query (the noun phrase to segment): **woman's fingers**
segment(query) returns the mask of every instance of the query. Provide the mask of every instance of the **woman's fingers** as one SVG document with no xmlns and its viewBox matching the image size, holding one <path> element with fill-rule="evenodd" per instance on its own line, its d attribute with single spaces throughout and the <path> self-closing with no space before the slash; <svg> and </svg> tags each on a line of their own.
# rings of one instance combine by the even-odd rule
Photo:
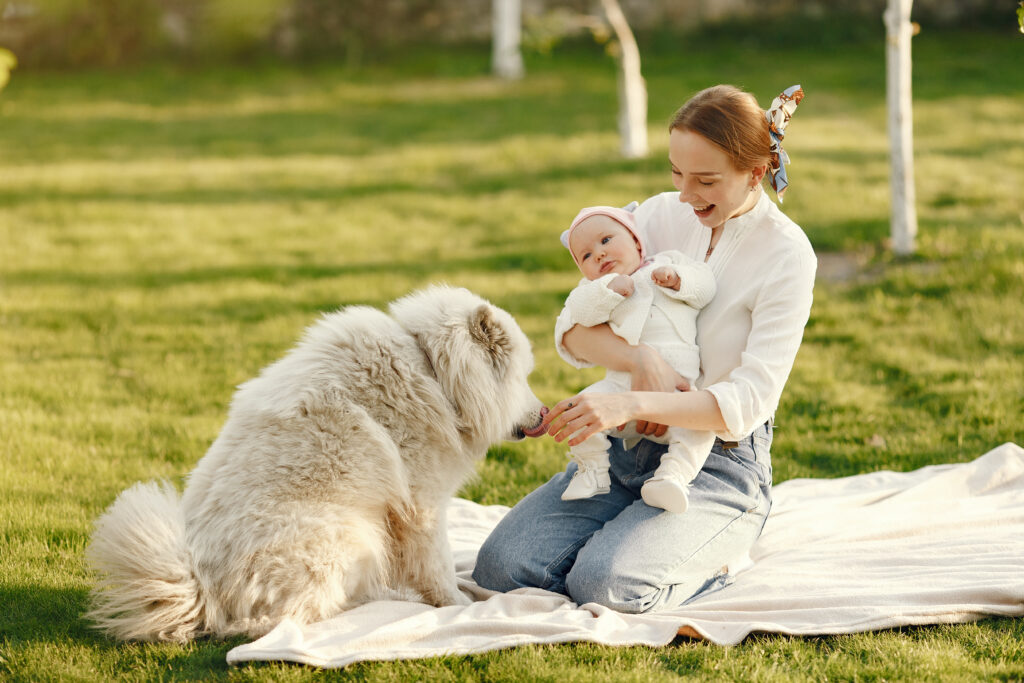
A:
<svg viewBox="0 0 1024 683">
<path fill-rule="evenodd" d="M 549 421 L 548 432 L 558 443 L 573 437 L 569 445 L 576 445 L 601 430 L 600 423 L 590 424 L 595 421 L 595 416 L 582 405 L 583 401 L 582 397 L 576 396 L 560 402 L 554 407 L 548 417 L 554 414 L 554 418 Z M 575 434 L 582 429 L 579 435 Z"/>
<path fill-rule="evenodd" d="M 575 413 L 579 414 L 579 396 L 566 399 L 559 402 L 553 406 L 549 412 L 545 417 L 543 423 L 547 425 L 548 430 L 548 434 L 555 437 L 556 441 L 560 440 L 557 435 L 564 429 L 568 422 L 573 416 L 568 413 L 574 408 L 578 409 Z"/>
<path fill-rule="evenodd" d="M 569 446 L 575 446 L 585 441 L 585 440 L 598 433 L 602 430 L 593 425 L 590 425 L 574 435 L 568 443 Z"/>
<path fill-rule="evenodd" d="M 557 415 L 548 422 L 548 433 L 560 442 L 570 439 L 570 445 L 576 445 L 588 438 L 602 431 L 632 420 L 630 394 L 614 393 L 610 394 L 590 393 L 570 398 L 556 404 L 549 415 Z"/>
<path fill-rule="evenodd" d="M 636 426 L 637 433 L 645 435 L 653 435 L 659 437 L 663 436 L 667 432 L 668 426 L 652 422 L 641 421 L 637 421 Z"/>
</svg>

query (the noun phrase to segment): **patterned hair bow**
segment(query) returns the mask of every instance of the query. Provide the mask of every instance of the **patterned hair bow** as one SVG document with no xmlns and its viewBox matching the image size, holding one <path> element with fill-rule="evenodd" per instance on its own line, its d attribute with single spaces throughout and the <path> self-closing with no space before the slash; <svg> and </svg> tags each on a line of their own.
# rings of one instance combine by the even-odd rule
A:
<svg viewBox="0 0 1024 683">
<path fill-rule="evenodd" d="M 800 102 L 804 98 L 804 93 L 800 85 L 794 85 L 785 90 L 773 100 L 771 107 L 764 113 L 769 124 L 769 132 L 771 140 L 769 170 L 770 182 L 781 203 L 788 183 L 785 167 L 790 161 L 789 157 L 781 145 L 788 123 Z"/>
</svg>

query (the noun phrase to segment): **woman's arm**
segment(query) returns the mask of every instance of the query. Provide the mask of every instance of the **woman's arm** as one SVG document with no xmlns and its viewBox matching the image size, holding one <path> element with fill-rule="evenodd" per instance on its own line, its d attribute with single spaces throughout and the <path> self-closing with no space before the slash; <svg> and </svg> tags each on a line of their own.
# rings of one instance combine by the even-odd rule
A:
<svg viewBox="0 0 1024 683">
<path fill-rule="evenodd" d="M 615 371 L 628 372 L 631 376 L 631 386 L 634 391 L 651 392 L 663 392 L 688 391 L 689 385 L 653 348 L 643 344 L 632 346 L 613 332 L 607 324 L 592 327 L 574 326 L 562 336 L 562 343 L 574 356 Z M 640 419 L 635 427 L 640 434 L 662 436 L 667 430 L 667 424 Z M 632 420 L 626 420 L 613 426 L 623 425 Z"/>
<path fill-rule="evenodd" d="M 689 390 L 688 383 L 651 347 L 645 344 L 633 346 L 614 333 L 606 323 L 592 327 L 574 326 L 562 337 L 564 345 L 574 356 L 615 371 L 630 373 L 633 378 L 633 389 L 637 391 L 662 391 Z"/>
<path fill-rule="evenodd" d="M 726 425 L 714 395 L 706 391 L 676 392 L 672 393 L 635 391 L 615 394 L 587 393 L 565 399 L 556 404 L 544 418 L 549 433 L 559 442 L 571 437 L 569 446 L 575 446 L 596 433 L 633 420 L 684 427 L 690 429 L 708 431 L 722 431 Z"/>
</svg>

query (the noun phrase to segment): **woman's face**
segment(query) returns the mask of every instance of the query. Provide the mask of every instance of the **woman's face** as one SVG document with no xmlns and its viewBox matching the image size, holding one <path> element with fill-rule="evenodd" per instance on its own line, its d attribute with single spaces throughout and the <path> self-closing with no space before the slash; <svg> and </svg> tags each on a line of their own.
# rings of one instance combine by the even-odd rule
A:
<svg viewBox="0 0 1024 683">
<path fill-rule="evenodd" d="M 710 228 L 715 228 L 753 208 L 759 197 L 760 181 L 764 174 L 765 168 L 742 171 L 735 168 L 727 154 L 720 148 L 699 134 L 688 130 L 673 129 L 670 134 L 669 151 L 674 186 L 679 192 L 680 201 L 691 205 L 700 222 Z"/>
</svg>

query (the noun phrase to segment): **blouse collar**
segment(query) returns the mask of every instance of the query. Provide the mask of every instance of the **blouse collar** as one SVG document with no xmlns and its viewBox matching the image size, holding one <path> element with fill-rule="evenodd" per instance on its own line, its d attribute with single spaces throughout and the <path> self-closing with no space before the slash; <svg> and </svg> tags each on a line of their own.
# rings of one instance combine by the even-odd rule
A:
<svg viewBox="0 0 1024 683">
<path fill-rule="evenodd" d="M 745 230 L 747 228 L 760 222 L 771 209 L 772 203 L 767 192 L 761 189 L 760 193 L 761 195 L 754 207 L 742 215 L 729 219 L 726 223 L 726 228 L 724 232 Z"/>
</svg>

